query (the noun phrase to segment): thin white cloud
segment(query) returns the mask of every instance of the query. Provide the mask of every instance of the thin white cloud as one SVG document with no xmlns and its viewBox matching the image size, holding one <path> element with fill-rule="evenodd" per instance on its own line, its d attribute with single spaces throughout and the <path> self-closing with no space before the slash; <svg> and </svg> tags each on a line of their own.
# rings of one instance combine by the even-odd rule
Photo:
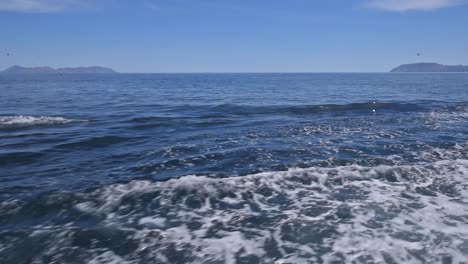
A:
<svg viewBox="0 0 468 264">
<path fill-rule="evenodd" d="M 463 0 L 368 0 L 367 6 L 373 8 L 379 9 L 396 12 L 416 11 L 420 10 L 421 11 L 427 11 L 439 9 L 453 6 L 461 4 L 465 1 Z"/>
<path fill-rule="evenodd" d="M 0 11 L 20 12 L 43 13 L 58 12 L 62 11 L 79 9 L 84 8 L 89 4 L 89 0 L 0 0 Z"/>
</svg>

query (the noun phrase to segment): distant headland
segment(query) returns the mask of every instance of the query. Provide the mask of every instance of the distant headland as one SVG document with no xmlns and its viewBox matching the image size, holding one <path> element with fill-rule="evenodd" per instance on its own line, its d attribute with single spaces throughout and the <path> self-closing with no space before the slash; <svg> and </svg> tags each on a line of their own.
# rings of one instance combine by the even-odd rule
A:
<svg viewBox="0 0 468 264">
<path fill-rule="evenodd" d="M 56 68 L 56 69 L 49 67 L 33 67 L 29 68 L 16 65 L 1 72 L 0 73 L 5 74 L 107 74 L 118 73 L 112 69 L 98 66 L 84 67 L 74 67 Z"/>
<path fill-rule="evenodd" d="M 415 63 L 411 64 L 407 64 L 401 65 L 391 70 L 391 72 L 428 72 L 426 73 L 435 72 L 467 72 L 468 74 L 468 66 L 460 65 L 451 66 L 447 65 L 444 65 L 436 63 Z"/>
</svg>

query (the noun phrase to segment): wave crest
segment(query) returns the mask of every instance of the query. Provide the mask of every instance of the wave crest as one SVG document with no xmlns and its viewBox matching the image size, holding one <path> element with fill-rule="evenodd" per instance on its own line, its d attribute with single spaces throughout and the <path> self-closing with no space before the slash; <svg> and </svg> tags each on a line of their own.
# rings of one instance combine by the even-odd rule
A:
<svg viewBox="0 0 468 264">
<path fill-rule="evenodd" d="M 21 128 L 25 127 L 38 126 L 51 125 L 64 124 L 78 121 L 80 120 L 67 119 L 63 117 L 41 116 L 34 116 L 17 115 L 13 116 L 0 116 L 0 128 Z"/>
</svg>

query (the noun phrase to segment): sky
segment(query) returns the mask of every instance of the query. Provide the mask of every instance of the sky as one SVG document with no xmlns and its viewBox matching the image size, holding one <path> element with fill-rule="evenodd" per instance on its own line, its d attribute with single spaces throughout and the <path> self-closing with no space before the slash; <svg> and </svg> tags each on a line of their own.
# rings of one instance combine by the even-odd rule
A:
<svg viewBox="0 0 468 264">
<path fill-rule="evenodd" d="M 0 70 L 16 64 L 27 67 L 40 66 L 65 67 L 100 65 L 122 72 L 160 73 L 183 72 L 385 72 L 401 64 L 417 62 L 436 62 L 446 64 L 468 64 L 468 0 L 129 0 L 0 0 Z"/>
</svg>

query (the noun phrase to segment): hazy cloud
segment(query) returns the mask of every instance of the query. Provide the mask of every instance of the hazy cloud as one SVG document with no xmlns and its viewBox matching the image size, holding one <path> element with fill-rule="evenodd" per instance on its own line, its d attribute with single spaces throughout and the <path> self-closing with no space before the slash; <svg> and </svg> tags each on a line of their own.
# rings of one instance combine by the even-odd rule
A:
<svg viewBox="0 0 468 264">
<path fill-rule="evenodd" d="M 402 12 L 416 10 L 422 10 L 426 11 L 438 9 L 457 5 L 463 3 L 464 0 L 368 0 L 368 7 L 397 12 Z"/>
<path fill-rule="evenodd" d="M 32 12 L 41 13 L 56 12 L 89 8 L 97 0 L 91 1 L 93 0 L 0 0 L 0 11 L 23 12 Z M 402 12 L 416 10 L 433 10 L 453 6 L 467 2 L 468 0 L 367 0 L 367 7 L 397 12 Z M 159 6 L 155 5 L 152 1 L 144 1 L 146 7 L 153 9 L 159 9 Z"/>
<path fill-rule="evenodd" d="M 68 10 L 72 10 L 79 9 L 87 7 L 91 3 L 87 0 L 0 0 L 0 11 L 25 12 L 34 12 L 41 13 L 56 12 Z"/>
</svg>

